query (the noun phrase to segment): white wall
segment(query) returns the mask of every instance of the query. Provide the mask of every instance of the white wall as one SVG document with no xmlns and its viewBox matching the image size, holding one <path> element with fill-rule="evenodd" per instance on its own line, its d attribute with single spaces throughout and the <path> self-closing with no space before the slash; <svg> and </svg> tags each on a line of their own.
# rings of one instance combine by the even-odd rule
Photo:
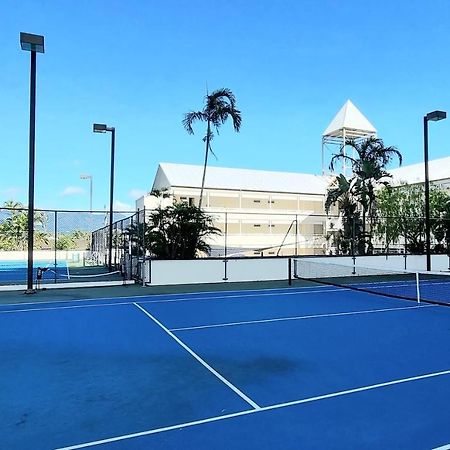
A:
<svg viewBox="0 0 450 450">
<path fill-rule="evenodd" d="M 158 260 L 146 261 L 145 274 L 145 283 L 152 285 L 191 284 L 204 283 L 218 283 L 248 281 L 288 280 L 288 257 L 279 257 L 277 258 L 244 258 L 228 259 L 226 265 L 227 279 L 225 279 L 225 261 L 220 259 L 174 260 L 170 261 Z M 365 267 L 386 270 L 403 270 L 405 262 L 404 255 L 392 255 L 387 257 L 385 256 L 361 256 L 356 258 L 356 267 Z M 352 266 L 353 262 L 352 257 L 309 257 L 304 260 L 318 263 Z M 406 261 L 408 271 L 424 271 L 426 267 L 426 257 L 422 255 L 408 255 Z M 432 271 L 448 271 L 449 259 L 447 255 L 432 255 Z"/>
<path fill-rule="evenodd" d="M 145 282 L 152 285 L 210 283 L 248 281 L 283 280 L 287 280 L 288 276 L 288 258 L 257 258 L 253 259 L 241 258 L 227 260 L 226 264 L 227 280 L 224 280 L 225 276 L 225 260 L 217 259 L 177 260 L 171 261 L 165 261 L 159 260 L 147 261 L 146 276 Z"/>
<path fill-rule="evenodd" d="M 363 267 L 398 270 L 405 270 L 405 257 L 402 255 L 381 255 L 379 256 L 360 256 L 356 257 L 356 266 Z M 406 255 L 406 270 L 411 271 L 426 271 L 426 255 Z M 449 271 L 449 257 L 446 255 L 432 255 L 432 271 Z M 318 262 L 348 265 L 352 265 L 353 261 L 352 257 L 316 257 L 313 261 Z"/>
</svg>

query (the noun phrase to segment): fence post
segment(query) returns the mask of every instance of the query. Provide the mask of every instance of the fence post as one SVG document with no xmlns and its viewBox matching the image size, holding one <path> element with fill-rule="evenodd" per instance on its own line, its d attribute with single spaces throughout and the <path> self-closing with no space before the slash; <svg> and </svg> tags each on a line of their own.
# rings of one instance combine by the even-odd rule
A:
<svg viewBox="0 0 450 450">
<path fill-rule="evenodd" d="M 225 212 L 225 220 L 224 247 L 224 254 L 225 258 L 223 262 L 224 262 L 224 275 L 223 280 L 226 281 L 228 280 L 227 273 L 227 265 L 228 261 L 227 258 L 227 232 L 228 234 L 227 212 Z"/>
<path fill-rule="evenodd" d="M 403 222 L 403 226 L 404 230 L 403 229 L 404 239 L 404 270 L 407 270 L 407 247 L 406 228 L 406 218 L 404 218 L 402 222 Z"/>
<path fill-rule="evenodd" d="M 290 256 L 288 259 L 288 285 L 291 286 L 292 284 L 292 259 Z"/>
<path fill-rule="evenodd" d="M 54 214 L 54 283 L 57 283 L 57 238 L 58 234 L 57 217 L 57 212 L 55 209 Z"/>
<path fill-rule="evenodd" d="M 295 252 L 296 257 L 298 254 L 298 216 L 296 213 L 295 218 Z"/>
<path fill-rule="evenodd" d="M 352 244 L 351 248 L 352 252 L 352 257 L 353 263 L 352 274 L 355 275 L 356 273 L 356 265 L 355 246 L 355 218 L 353 215 L 352 222 L 352 241 L 351 239 Z"/>
<path fill-rule="evenodd" d="M 145 262 L 146 254 L 146 244 L 145 240 L 146 230 L 146 210 L 144 205 L 143 212 L 143 240 L 142 242 L 143 256 Z"/>
</svg>

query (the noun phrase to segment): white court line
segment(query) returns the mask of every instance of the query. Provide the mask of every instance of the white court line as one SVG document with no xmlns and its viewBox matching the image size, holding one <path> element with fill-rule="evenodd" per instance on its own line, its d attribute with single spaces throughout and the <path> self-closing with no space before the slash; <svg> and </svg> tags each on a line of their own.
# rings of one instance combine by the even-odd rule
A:
<svg viewBox="0 0 450 450">
<path fill-rule="evenodd" d="M 194 426 L 223 420 L 278 409 L 328 399 L 352 394 L 381 388 L 404 383 L 435 377 L 446 375 L 450 375 L 450 370 L 437 372 L 375 384 L 361 387 L 322 395 L 299 400 L 276 404 L 264 407 L 258 409 L 246 410 L 240 412 L 193 421 L 130 434 L 113 437 L 105 439 L 56 449 L 57 450 L 75 450 L 134 438 Z"/>
<path fill-rule="evenodd" d="M 73 309 L 83 308 L 98 307 L 104 307 L 124 305 L 129 305 L 134 303 L 131 300 L 130 302 L 126 302 L 104 303 L 100 304 L 78 305 L 66 306 L 50 307 L 38 308 L 16 309 L 8 310 L 4 311 L 0 311 L 0 314 L 21 313 L 25 312 L 44 311 L 60 310 Z"/>
<path fill-rule="evenodd" d="M 5 304 L 0 306 L 0 314 L 6 313 L 21 312 L 38 311 L 62 309 L 69 309 L 81 307 L 100 306 L 108 306 L 128 304 L 133 304 L 137 298 L 150 298 L 149 294 L 144 296 L 137 296 L 121 297 L 105 298 L 76 300 L 33 303 L 27 303 L 26 305 L 48 304 L 59 303 L 69 303 L 83 301 L 93 301 L 91 302 L 108 300 L 112 303 L 93 304 L 85 305 L 77 305 L 61 306 L 38 308 L 32 308 L 14 309 L 3 311 L 1 309 L 3 307 L 11 307 L 25 305 L 20 303 L 14 304 Z M 200 300 L 204 301 L 222 299 L 242 299 L 246 298 L 285 295 L 301 295 L 317 293 L 332 292 L 347 290 L 348 289 L 337 289 L 320 290 L 305 292 L 291 292 L 269 293 L 242 295 L 209 296 L 205 297 L 180 298 L 155 300 L 140 300 L 140 304 L 165 303 L 182 302 Z M 115 302 L 114 299 L 129 299 L 129 302 Z"/>
<path fill-rule="evenodd" d="M 320 318 L 344 316 L 353 315 L 366 314 L 386 312 L 390 311 L 407 310 L 428 307 L 435 307 L 439 305 L 422 305 L 420 306 L 403 307 L 393 308 L 389 308 L 369 310 L 354 311 L 346 312 L 334 313 L 318 314 L 302 316 L 295 316 L 278 318 L 233 322 L 229 322 L 217 324 L 194 326 L 189 327 L 171 328 L 170 331 L 183 331 L 203 329 L 234 326 L 253 324 L 268 323 L 280 321 L 285 321 L 309 319 Z"/>
<path fill-rule="evenodd" d="M 268 296 L 289 295 L 302 295 L 315 293 L 334 292 L 338 291 L 351 290 L 347 288 L 335 288 L 333 289 L 327 289 L 324 291 L 323 289 L 305 292 L 298 291 L 277 293 L 258 293 L 246 295 L 238 295 L 216 296 L 199 297 L 189 298 L 170 299 L 164 300 L 156 300 L 140 301 L 140 303 L 166 303 L 182 301 L 208 300 L 215 299 L 235 298 L 260 297 Z"/>
<path fill-rule="evenodd" d="M 221 381 L 238 395 L 251 406 L 256 410 L 260 409 L 260 406 L 246 395 L 240 390 L 220 374 L 198 355 L 188 346 L 175 335 L 152 315 L 138 304 L 134 302 L 133 304 L 168 334 L 172 338 L 184 349 L 214 375 Z"/>
<path fill-rule="evenodd" d="M 58 303 L 67 303 L 97 301 L 131 299 L 130 304 L 136 299 L 147 298 L 181 296 L 180 299 L 168 300 L 166 301 L 171 301 L 178 300 L 182 301 L 195 300 L 195 295 L 203 294 L 232 293 L 261 292 L 276 291 L 282 291 L 270 295 L 282 295 L 296 293 L 302 293 L 303 290 L 316 289 L 318 290 L 313 292 L 348 290 L 345 288 L 337 288 L 329 289 L 333 286 L 325 285 L 320 286 L 307 286 L 296 288 L 272 288 L 241 290 L 204 291 L 187 293 L 148 294 L 142 295 L 124 296 L 108 297 L 88 298 L 68 300 L 53 300 L 38 302 L 8 303 L 0 304 L 0 308 L 2 307 L 22 305 L 51 304 Z M 215 296 L 214 298 L 241 297 L 246 295 L 237 295 L 231 296 L 229 295 Z M 207 299 L 213 297 L 200 297 L 197 299 Z M 154 302 L 164 302 L 163 298 L 162 300 L 154 300 Z M 193 298 L 187 298 L 191 295 Z M 283 292 L 285 291 L 292 291 L 290 292 Z"/>
<path fill-rule="evenodd" d="M 437 447 L 431 450 L 450 450 L 450 444 L 447 444 L 439 447 Z"/>
</svg>

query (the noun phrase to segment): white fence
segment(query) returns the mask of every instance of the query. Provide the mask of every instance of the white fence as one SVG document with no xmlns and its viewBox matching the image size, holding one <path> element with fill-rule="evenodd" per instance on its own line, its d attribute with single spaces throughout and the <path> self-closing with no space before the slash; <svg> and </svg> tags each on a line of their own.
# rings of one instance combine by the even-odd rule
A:
<svg viewBox="0 0 450 450">
<path fill-rule="evenodd" d="M 193 260 L 149 260 L 145 262 L 144 273 L 144 283 L 148 285 L 167 285 L 213 283 L 288 280 L 288 257 L 264 258 L 199 259 Z M 409 255 L 405 258 L 401 255 L 391 255 L 387 257 L 383 256 L 362 256 L 356 257 L 356 266 L 389 270 L 405 270 L 405 264 L 408 271 L 426 271 L 426 255 Z M 353 257 L 330 257 L 308 257 L 315 262 L 322 263 L 335 264 L 351 266 L 353 262 Z M 432 255 L 432 271 L 449 271 L 449 261 L 448 255 Z"/>
<path fill-rule="evenodd" d="M 157 285 L 180 284 L 213 283 L 248 281 L 288 280 L 288 258 L 279 258 L 240 258 L 223 260 L 217 259 L 175 260 L 170 261 L 158 260 L 146 261 L 144 281 L 146 284 Z"/>
</svg>

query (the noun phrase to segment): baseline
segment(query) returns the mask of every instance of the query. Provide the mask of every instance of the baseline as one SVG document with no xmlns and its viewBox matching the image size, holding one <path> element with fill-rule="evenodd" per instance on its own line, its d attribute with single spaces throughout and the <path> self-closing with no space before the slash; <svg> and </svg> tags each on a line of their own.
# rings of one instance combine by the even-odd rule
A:
<svg viewBox="0 0 450 450">
<path fill-rule="evenodd" d="M 35 303 L 22 303 L 4 304 L 0 305 L 0 314 L 4 313 L 21 312 L 61 309 L 96 306 L 111 306 L 116 304 L 120 305 L 127 304 L 133 304 L 138 299 L 153 297 L 152 295 L 143 295 L 141 296 L 107 297 L 99 298 L 91 298 L 71 300 L 59 300 Z M 180 294 L 159 294 L 154 296 L 160 297 L 173 296 L 177 295 L 183 297 L 155 300 L 139 300 L 140 304 L 163 303 L 167 303 L 191 301 L 200 300 L 204 301 L 208 300 L 227 299 L 240 299 L 256 297 L 288 295 L 300 295 L 318 293 L 343 291 L 350 289 L 345 288 L 327 289 L 323 289 L 313 290 L 306 292 L 289 289 L 289 292 L 283 292 L 259 293 L 244 295 L 214 295 L 199 297 L 194 296 L 202 293 Z M 18 308 L 24 305 L 29 305 L 33 306 L 46 304 L 51 305 L 60 303 L 62 306 L 35 307 L 33 308 Z M 91 302 L 95 304 L 85 305 L 70 305 L 75 302 Z M 1 310 L 8 307 L 17 307 L 17 309 Z M 101 301 L 109 301 L 109 303 L 96 304 Z M 244 293 L 250 291 L 235 291 Z M 124 302 L 115 300 L 128 300 Z M 63 305 L 70 304 L 67 306 Z"/>
<path fill-rule="evenodd" d="M 317 401 L 349 395 L 357 393 L 386 387 L 436 377 L 450 375 L 450 370 L 443 371 L 425 374 L 366 386 L 322 395 L 308 398 L 261 407 L 258 409 L 245 410 L 240 412 L 218 416 L 190 422 L 182 423 L 170 426 L 115 437 L 59 448 L 54 450 L 76 450 L 119 441 L 135 438 L 188 427 L 239 417 L 261 412 L 274 410 Z M 439 450 L 447 449 L 444 445 L 443 449 L 439 447 Z"/>
</svg>

